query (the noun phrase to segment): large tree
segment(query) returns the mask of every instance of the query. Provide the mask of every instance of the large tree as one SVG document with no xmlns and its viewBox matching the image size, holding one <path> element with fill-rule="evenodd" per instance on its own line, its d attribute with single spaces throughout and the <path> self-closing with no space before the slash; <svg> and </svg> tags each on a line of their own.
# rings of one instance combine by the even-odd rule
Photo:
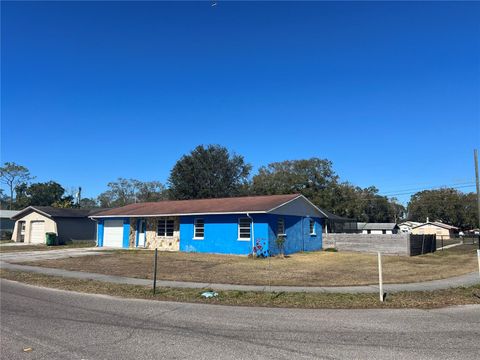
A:
<svg viewBox="0 0 480 360">
<path fill-rule="evenodd" d="M 248 180 L 252 165 L 245 163 L 243 156 L 231 153 L 224 147 L 217 145 L 210 145 L 206 146 L 200 145 L 195 148 L 192 152 L 180 158 L 174 166 L 168 179 L 170 199 L 189 199 L 208 198 L 229 197 L 243 194 L 247 190 Z"/>
<path fill-rule="evenodd" d="M 0 167 L 0 181 L 8 186 L 10 193 L 9 208 L 12 209 L 15 188 L 22 183 L 25 183 L 34 178 L 31 175 L 29 170 L 25 167 L 17 164 L 13 162 L 5 162 L 3 167 Z"/>
<path fill-rule="evenodd" d="M 31 206 L 44 206 L 67 207 L 73 207 L 73 198 L 70 196 L 65 196 L 65 189 L 59 184 L 53 181 L 43 183 L 35 183 L 28 185 L 24 183 L 17 186 L 16 189 L 17 196 L 16 201 L 16 205 L 20 208 Z"/>
<path fill-rule="evenodd" d="M 325 159 L 315 158 L 310 159 L 296 160 L 290 160 L 271 163 L 266 166 L 260 167 L 257 174 L 253 177 L 252 188 L 252 192 L 256 194 L 278 194 L 301 193 L 317 204 L 324 206 L 330 203 L 333 187 L 338 182 L 338 177 L 333 170 L 331 161 Z"/>
<path fill-rule="evenodd" d="M 367 222 L 392 222 L 400 218 L 405 209 L 394 200 L 380 195 L 375 187 L 362 188 L 346 183 L 340 183 L 338 175 L 334 172 L 332 162 L 326 159 L 312 158 L 311 159 L 293 160 L 272 163 L 259 169 L 258 174 L 253 177 L 251 191 L 255 194 L 278 194 L 301 193 L 319 207 L 340 216 Z"/>
<path fill-rule="evenodd" d="M 97 208 L 98 207 L 97 200 L 93 198 L 82 198 L 79 203 L 79 206 L 80 208 L 89 209 Z"/>
<path fill-rule="evenodd" d="M 137 202 L 153 202 L 168 199 L 168 192 L 165 186 L 161 182 L 155 181 L 148 181 L 144 182 L 136 180 L 134 180 L 134 184 L 136 189 L 135 197 Z"/>
<path fill-rule="evenodd" d="M 441 221 L 448 224 L 456 226 L 463 229 L 470 229 L 476 227 L 476 222 L 477 210 L 475 201 L 476 197 L 473 193 L 466 194 L 452 188 L 445 188 L 441 189 L 420 191 L 412 196 L 408 205 L 408 216 L 409 220 L 422 222 L 426 221 L 427 216 L 432 221 Z"/>
<path fill-rule="evenodd" d="M 132 179 L 118 178 L 117 181 L 108 183 L 107 185 L 109 189 L 98 196 L 97 200 L 101 207 L 117 207 L 137 202 L 158 201 L 167 198 L 167 191 L 162 183 L 155 181 L 151 181 L 143 182 L 138 180 Z"/>
</svg>

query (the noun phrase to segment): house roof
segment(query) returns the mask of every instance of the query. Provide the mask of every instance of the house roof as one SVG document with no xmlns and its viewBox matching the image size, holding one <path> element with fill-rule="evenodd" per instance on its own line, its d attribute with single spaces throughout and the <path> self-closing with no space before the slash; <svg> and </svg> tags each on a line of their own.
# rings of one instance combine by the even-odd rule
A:
<svg viewBox="0 0 480 360">
<path fill-rule="evenodd" d="M 417 226 L 412 227 L 414 228 L 418 228 L 427 225 L 431 225 L 440 227 L 445 229 L 452 230 L 457 230 L 458 228 L 454 226 L 442 223 L 437 221 L 438 222 L 433 221 L 435 222 L 429 222 L 423 223 Z"/>
<path fill-rule="evenodd" d="M 326 216 L 329 220 L 340 222 L 355 222 L 355 220 L 353 219 L 339 216 L 327 211 L 322 209 L 322 211 Z"/>
<path fill-rule="evenodd" d="M 406 221 L 401 223 L 400 222 L 399 226 L 403 226 L 412 227 L 417 226 L 423 223 L 419 222 L 409 221 Z"/>
<path fill-rule="evenodd" d="M 301 194 L 288 194 L 286 195 L 274 195 L 205 199 L 164 201 L 129 204 L 125 206 L 100 212 L 92 216 L 93 218 L 102 217 L 116 217 L 124 216 L 128 217 L 151 216 L 173 216 L 184 215 L 207 214 L 255 213 L 266 213 L 274 210 L 294 200 L 301 198 L 305 200 L 321 214 L 326 215 Z"/>
<path fill-rule="evenodd" d="M 14 216 L 20 212 L 16 210 L 2 210 L 4 209 L 0 210 L 0 218 L 6 218 L 10 219 Z"/>
<path fill-rule="evenodd" d="M 398 224 L 394 223 L 357 223 L 359 224 L 359 229 L 364 230 L 392 230 L 396 228 Z M 363 225 L 362 228 L 361 226 L 360 228 L 361 224 Z"/>
<path fill-rule="evenodd" d="M 83 218 L 91 216 L 99 212 L 99 211 L 103 211 L 106 209 L 89 209 L 67 208 L 57 208 L 49 206 L 30 206 L 20 211 L 11 219 L 16 220 L 22 217 L 28 213 L 34 211 L 39 213 L 50 218 L 56 218 L 60 217 L 65 218 Z"/>
</svg>

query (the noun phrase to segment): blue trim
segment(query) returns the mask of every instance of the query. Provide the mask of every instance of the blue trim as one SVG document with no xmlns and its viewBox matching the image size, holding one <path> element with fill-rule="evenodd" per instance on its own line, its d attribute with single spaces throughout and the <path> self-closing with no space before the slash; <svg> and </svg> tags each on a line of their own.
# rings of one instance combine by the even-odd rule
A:
<svg viewBox="0 0 480 360">
<path fill-rule="evenodd" d="M 123 233 L 123 248 L 129 248 L 129 241 L 130 223 L 129 218 L 124 218 Z"/>
<path fill-rule="evenodd" d="M 99 247 L 103 247 L 104 231 L 104 225 L 103 220 L 99 220 L 97 224 L 97 246 Z"/>
</svg>

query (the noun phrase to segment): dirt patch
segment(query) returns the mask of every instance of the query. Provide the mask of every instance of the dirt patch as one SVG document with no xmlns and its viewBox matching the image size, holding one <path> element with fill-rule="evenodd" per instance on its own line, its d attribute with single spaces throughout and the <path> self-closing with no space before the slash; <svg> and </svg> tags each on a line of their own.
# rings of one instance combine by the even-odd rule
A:
<svg viewBox="0 0 480 360">
<path fill-rule="evenodd" d="M 335 286 L 376 284 L 378 280 L 376 255 L 344 252 L 321 252 L 293 254 L 287 258 L 255 259 L 239 256 L 235 256 L 172 252 L 159 252 L 157 278 L 163 280 L 260 285 L 315 286 Z M 473 272 L 478 268 L 475 246 L 463 245 L 432 254 L 413 257 L 397 256 L 383 256 L 383 278 L 385 283 L 406 283 L 441 279 Z M 153 251 L 120 250 L 100 256 L 91 256 L 31 262 L 24 264 L 47 267 L 148 279 L 153 278 Z"/>
</svg>

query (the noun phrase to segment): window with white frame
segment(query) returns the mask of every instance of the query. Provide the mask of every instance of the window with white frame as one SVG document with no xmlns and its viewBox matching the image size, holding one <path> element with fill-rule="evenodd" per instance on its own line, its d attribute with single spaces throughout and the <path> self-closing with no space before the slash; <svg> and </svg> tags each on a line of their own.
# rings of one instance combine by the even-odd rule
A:
<svg viewBox="0 0 480 360">
<path fill-rule="evenodd" d="M 309 221 L 309 227 L 310 235 L 316 235 L 315 228 L 315 220 L 311 219 Z"/>
<path fill-rule="evenodd" d="M 164 237 L 173 237 L 174 233 L 174 220 L 165 218 L 162 218 L 158 220 L 157 232 L 157 236 Z"/>
<path fill-rule="evenodd" d="M 285 235 L 285 222 L 284 218 L 278 218 L 277 223 L 277 235 Z"/>
<path fill-rule="evenodd" d="M 194 238 L 197 239 L 203 239 L 204 237 L 204 219 L 202 218 L 196 218 L 194 222 Z"/>
<path fill-rule="evenodd" d="M 240 218 L 238 221 L 238 239 L 241 240 L 250 240 L 251 236 L 251 219 L 249 218 Z"/>
</svg>

